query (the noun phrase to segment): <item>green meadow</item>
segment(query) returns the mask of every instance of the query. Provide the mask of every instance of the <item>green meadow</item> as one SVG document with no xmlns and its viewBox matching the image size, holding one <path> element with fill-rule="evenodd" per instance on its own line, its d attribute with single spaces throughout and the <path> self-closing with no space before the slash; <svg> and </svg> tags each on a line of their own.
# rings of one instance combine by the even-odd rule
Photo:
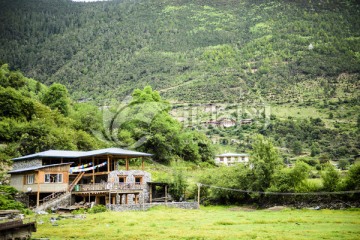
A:
<svg viewBox="0 0 360 240">
<path fill-rule="evenodd" d="M 277 208 L 270 210 L 256 210 L 244 207 L 203 207 L 199 210 L 188 210 L 160 207 L 148 211 L 134 212 L 108 212 L 93 214 L 86 214 L 86 218 L 71 218 L 58 220 L 55 227 L 50 222 L 50 218 L 58 215 L 45 215 L 37 218 L 43 224 L 38 224 L 37 232 L 33 234 L 33 238 L 66 239 L 290 239 L 359 239 L 360 233 L 360 209 L 344 210 L 315 210 L 305 209 L 301 210 Z"/>
</svg>

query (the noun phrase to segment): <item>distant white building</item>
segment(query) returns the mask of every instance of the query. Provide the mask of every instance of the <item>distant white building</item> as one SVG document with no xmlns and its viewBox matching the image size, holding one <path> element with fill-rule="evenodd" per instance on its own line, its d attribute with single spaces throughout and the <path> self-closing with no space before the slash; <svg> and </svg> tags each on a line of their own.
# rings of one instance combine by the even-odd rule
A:
<svg viewBox="0 0 360 240">
<path fill-rule="evenodd" d="M 229 166 L 233 165 L 237 163 L 248 163 L 249 161 L 249 155 L 244 153 L 223 153 L 225 154 L 217 155 L 216 155 L 215 159 L 215 163 L 221 165 L 219 164 L 223 164 Z"/>
</svg>

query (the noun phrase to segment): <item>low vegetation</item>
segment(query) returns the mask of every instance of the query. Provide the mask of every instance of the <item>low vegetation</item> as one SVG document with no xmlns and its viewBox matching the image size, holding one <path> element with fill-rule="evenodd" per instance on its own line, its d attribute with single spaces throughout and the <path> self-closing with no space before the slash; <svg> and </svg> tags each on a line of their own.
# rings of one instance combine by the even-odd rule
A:
<svg viewBox="0 0 360 240">
<path fill-rule="evenodd" d="M 50 215 L 41 216 L 37 219 L 44 224 L 38 224 L 37 232 L 33 234 L 33 238 L 68 239 L 103 239 L 106 235 L 106 239 L 280 239 L 294 240 L 299 239 L 356 239 L 360 232 L 360 213 L 359 209 L 347 210 L 298 210 L 290 209 L 256 210 L 250 207 L 201 207 L 201 210 L 189 210 L 162 208 L 156 208 L 143 212 L 110 212 L 84 215 L 87 218 L 64 219 L 58 220 L 54 227 L 50 222 Z"/>
</svg>

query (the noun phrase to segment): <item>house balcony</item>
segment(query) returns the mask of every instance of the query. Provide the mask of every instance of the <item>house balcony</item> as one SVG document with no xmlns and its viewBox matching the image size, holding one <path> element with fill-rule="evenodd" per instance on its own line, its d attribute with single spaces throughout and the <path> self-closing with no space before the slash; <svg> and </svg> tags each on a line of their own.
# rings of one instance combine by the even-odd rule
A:
<svg viewBox="0 0 360 240">
<path fill-rule="evenodd" d="M 73 191 L 74 192 L 83 192 L 81 193 L 88 192 L 92 192 L 96 191 L 96 192 L 100 191 L 105 192 L 122 192 L 126 193 L 133 192 L 137 192 L 141 191 L 146 188 L 146 184 L 136 183 L 113 183 L 103 182 L 105 183 L 85 184 L 80 184 L 76 185 Z"/>
</svg>

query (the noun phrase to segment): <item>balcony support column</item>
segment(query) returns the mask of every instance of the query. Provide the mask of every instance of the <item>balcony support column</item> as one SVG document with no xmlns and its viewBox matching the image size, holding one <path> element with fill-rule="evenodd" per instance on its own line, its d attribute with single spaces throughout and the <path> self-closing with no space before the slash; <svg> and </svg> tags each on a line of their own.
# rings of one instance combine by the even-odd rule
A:
<svg viewBox="0 0 360 240">
<path fill-rule="evenodd" d="M 126 159 L 126 171 L 130 170 L 129 169 L 129 161 L 128 157 L 124 158 Z"/>
</svg>

